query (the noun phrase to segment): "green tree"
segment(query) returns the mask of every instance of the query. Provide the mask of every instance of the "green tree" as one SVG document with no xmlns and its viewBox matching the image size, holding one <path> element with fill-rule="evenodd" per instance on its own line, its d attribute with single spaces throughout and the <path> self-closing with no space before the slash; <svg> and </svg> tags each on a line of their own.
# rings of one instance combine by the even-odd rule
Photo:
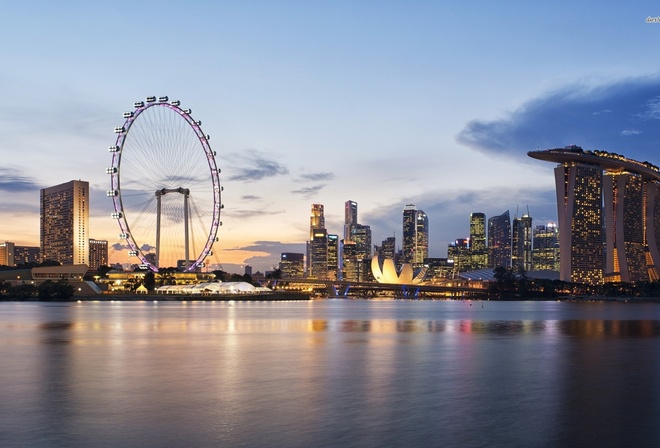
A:
<svg viewBox="0 0 660 448">
<path fill-rule="evenodd" d="M 7 287 L 6 294 L 7 299 L 14 299 L 25 300 L 34 297 L 36 292 L 36 288 L 33 284 L 23 283 L 24 284 L 12 285 Z"/>
<path fill-rule="evenodd" d="M 38 292 L 38 298 L 41 300 L 50 300 L 57 301 L 68 300 L 74 296 L 74 287 L 65 279 L 61 279 L 55 282 L 48 280 L 39 284 L 37 288 Z"/>
<path fill-rule="evenodd" d="M 97 270 L 97 275 L 98 275 L 102 278 L 107 278 L 107 273 L 112 270 L 112 267 L 104 265 L 101 265 Z"/>
<path fill-rule="evenodd" d="M 144 286 L 150 291 L 154 290 L 156 286 L 155 275 L 153 271 L 150 271 L 145 274 L 143 282 Z"/>
<path fill-rule="evenodd" d="M 227 281 L 227 279 L 229 276 L 229 274 L 222 270 L 215 270 L 211 272 L 215 275 L 215 278 L 220 281 Z"/>
</svg>

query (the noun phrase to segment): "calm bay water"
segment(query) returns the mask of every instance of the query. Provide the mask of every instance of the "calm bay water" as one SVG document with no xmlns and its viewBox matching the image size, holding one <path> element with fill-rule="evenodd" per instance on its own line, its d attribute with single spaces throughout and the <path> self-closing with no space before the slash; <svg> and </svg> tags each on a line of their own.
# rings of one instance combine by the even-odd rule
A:
<svg viewBox="0 0 660 448">
<path fill-rule="evenodd" d="M 167 446 L 326 447 L 443 446 L 454 447 L 660 446 L 660 304 L 537 302 L 396 301 L 322 300 L 309 302 L 206 302 L 0 303 L 0 445 L 34 447 Z"/>
</svg>

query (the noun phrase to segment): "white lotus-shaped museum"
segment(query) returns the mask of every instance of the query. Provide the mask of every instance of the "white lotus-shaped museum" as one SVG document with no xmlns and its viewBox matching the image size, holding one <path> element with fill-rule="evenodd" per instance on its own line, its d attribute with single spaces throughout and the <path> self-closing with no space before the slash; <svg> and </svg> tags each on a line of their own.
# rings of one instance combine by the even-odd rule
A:
<svg viewBox="0 0 660 448">
<path fill-rule="evenodd" d="M 397 284 L 407 285 L 410 284 L 418 284 L 422 282 L 426 272 L 426 268 L 423 268 L 415 275 L 411 264 L 406 263 L 402 265 L 400 272 L 397 272 L 393 259 L 384 259 L 381 267 L 381 265 L 377 256 L 373 256 L 371 263 L 371 267 L 374 278 L 380 283 Z"/>
</svg>

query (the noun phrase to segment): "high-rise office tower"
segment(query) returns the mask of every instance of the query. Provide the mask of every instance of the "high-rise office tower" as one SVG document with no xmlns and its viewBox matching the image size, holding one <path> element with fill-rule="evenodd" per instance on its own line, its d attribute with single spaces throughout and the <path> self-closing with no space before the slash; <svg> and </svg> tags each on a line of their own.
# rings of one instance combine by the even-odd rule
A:
<svg viewBox="0 0 660 448">
<path fill-rule="evenodd" d="M 644 208 L 645 204 L 644 195 L 644 182 L 640 175 L 624 171 L 614 171 L 606 170 L 603 180 L 603 190 L 605 209 L 605 229 L 609 229 L 605 235 L 605 280 L 619 282 L 637 282 L 649 280 L 646 258 L 646 246 L 644 240 Z"/>
<path fill-rule="evenodd" d="M 466 238 L 462 239 L 458 239 L 448 245 L 448 262 L 453 264 L 454 272 L 463 272 L 471 270 L 469 250 L 469 239 Z"/>
<path fill-rule="evenodd" d="M 417 211 L 415 205 L 409 204 L 404 207 L 403 214 L 402 252 L 403 258 L 403 263 L 413 263 L 416 240 L 416 217 Z"/>
<path fill-rule="evenodd" d="M 339 261 L 339 239 L 338 235 L 334 234 L 330 234 L 327 236 L 328 252 L 328 278 L 331 280 L 335 280 L 338 278 L 339 268 L 340 270 Z"/>
<path fill-rule="evenodd" d="M 310 266 L 309 277 L 319 279 L 328 279 L 328 237 L 327 230 L 323 228 L 324 229 L 315 229 L 309 245 L 310 249 Z"/>
<path fill-rule="evenodd" d="M 512 241 L 511 248 L 512 252 L 511 261 L 512 266 L 528 271 L 532 269 L 532 218 L 528 215 L 524 215 L 520 218 L 514 218 L 512 228 Z"/>
<path fill-rule="evenodd" d="M 385 259 L 390 259 L 395 260 L 396 248 L 396 240 L 394 236 L 388 237 L 382 241 L 379 253 L 379 257 L 381 261 Z"/>
<path fill-rule="evenodd" d="M 346 281 L 360 281 L 360 262 L 357 256 L 357 245 L 354 241 L 344 242 L 342 252 L 342 279 Z"/>
<path fill-rule="evenodd" d="M 281 272 L 283 278 L 302 278 L 304 274 L 304 254 L 300 253 L 290 253 L 281 253 L 281 259 L 279 264 L 279 268 Z"/>
<path fill-rule="evenodd" d="M 557 224 L 553 223 L 549 223 L 546 225 L 536 225 L 533 232 L 532 269 L 533 270 L 546 270 L 559 271 L 559 245 Z"/>
<path fill-rule="evenodd" d="M 371 259 L 371 247 L 372 237 L 370 226 L 366 225 L 356 224 L 353 229 L 351 239 L 351 241 L 356 243 L 356 256 L 360 259 Z"/>
<path fill-rule="evenodd" d="M 355 250 L 356 264 L 358 265 L 359 273 L 359 281 L 365 280 L 366 276 L 370 271 L 370 263 L 372 251 L 372 238 L 370 226 L 366 225 L 357 224 L 353 226 L 351 241 L 349 242 L 355 244 Z M 364 260 L 368 261 L 366 264 Z"/>
<path fill-rule="evenodd" d="M 413 263 L 413 267 L 420 267 L 424 265 L 424 260 L 428 258 L 429 242 L 429 223 L 427 214 L 421 210 L 418 210 L 416 217 L 416 242 Z"/>
<path fill-rule="evenodd" d="M 413 267 L 419 267 L 423 265 L 425 258 L 428 258 L 429 238 L 429 225 L 428 216 L 421 210 L 417 210 L 414 204 L 404 206 L 403 215 L 403 262 L 413 264 Z"/>
<path fill-rule="evenodd" d="M 89 265 L 89 254 L 88 250 L 89 230 L 89 183 L 85 181 L 74 180 L 69 182 L 41 190 L 40 245 L 42 260 L 50 260 L 57 261 L 64 265 L 71 264 L 82 264 Z"/>
<path fill-rule="evenodd" d="M 486 218 L 484 213 L 477 212 L 470 215 L 470 256 L 471 260 L 470 264 L 472 269 L 482 269 L 487 267 L 488 263 L 488 256 L 486 244 Z"/>
<path fill-rule="evenodd" d="M 312 204 L 310 218 L 310 239 L 307 244 L 307 275 L 316 278 L 324 278 L 328 274 L 323 274 L 323 276 L 319 277 L 321 270 L 321 264 L 326 265 L 323 269 L 327 271 L 327 232 L 325 228 L 324 207 L 322 204 Z"/>
<path fill-rule="evenodd" d="M 511 267 L 511 225 L 509 212 L 508 210 L 498 216 L 495 216 L 488 219 L 488 250 L 489 254 L 488 261 L 488 267 Z"/>
<path fill-rule="evenodd" d="M 108 266 L 108 240 L 103 240 L 89 239 L 89 268 L 95 270 L 102 266 Z"/>
<path fill-rule="evenodd" d="M 358 223 L 357 206 L 357 202 L 350 200 L 345 202 L 345 210 L 344 233 L 344 242 L 348 242 L 352 240 L 353 230 Z"/>
<path fill-rule="evenodd" d="M 312 204 L 311 210 L 310 221 L 310 241 L 313 237 L 314 231 L 316 229 L 324 229 L 325 227 L 324 210 L 324 206 L 321 204 Z"/>
</svg>

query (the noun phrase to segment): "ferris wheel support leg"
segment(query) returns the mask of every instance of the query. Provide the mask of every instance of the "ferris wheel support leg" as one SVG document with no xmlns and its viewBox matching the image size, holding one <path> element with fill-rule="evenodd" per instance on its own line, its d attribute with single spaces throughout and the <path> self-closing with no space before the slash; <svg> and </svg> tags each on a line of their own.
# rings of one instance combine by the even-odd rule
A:
<svg viewBox="0 0 660 448">
<path fill-rule="evenodd" d="M 160 191 L 157 191 L 156 194 L 157 200 L 156 235 L 155 261 L 156 268 L 159 268 L 159 261 L 160 241 L 161 219 L 161 197 L 162 195 Z"/>
<path fill-rule="evenodd" d="M 185 269 L 186 271 L 190 268 L 189 247 L 189 210 L 188 203 L 189 193 L 187 190 L 184 194 L 184 218 L 185 240 L 185 244 L 184 248 L 185 254 Z"/>
</svg>

